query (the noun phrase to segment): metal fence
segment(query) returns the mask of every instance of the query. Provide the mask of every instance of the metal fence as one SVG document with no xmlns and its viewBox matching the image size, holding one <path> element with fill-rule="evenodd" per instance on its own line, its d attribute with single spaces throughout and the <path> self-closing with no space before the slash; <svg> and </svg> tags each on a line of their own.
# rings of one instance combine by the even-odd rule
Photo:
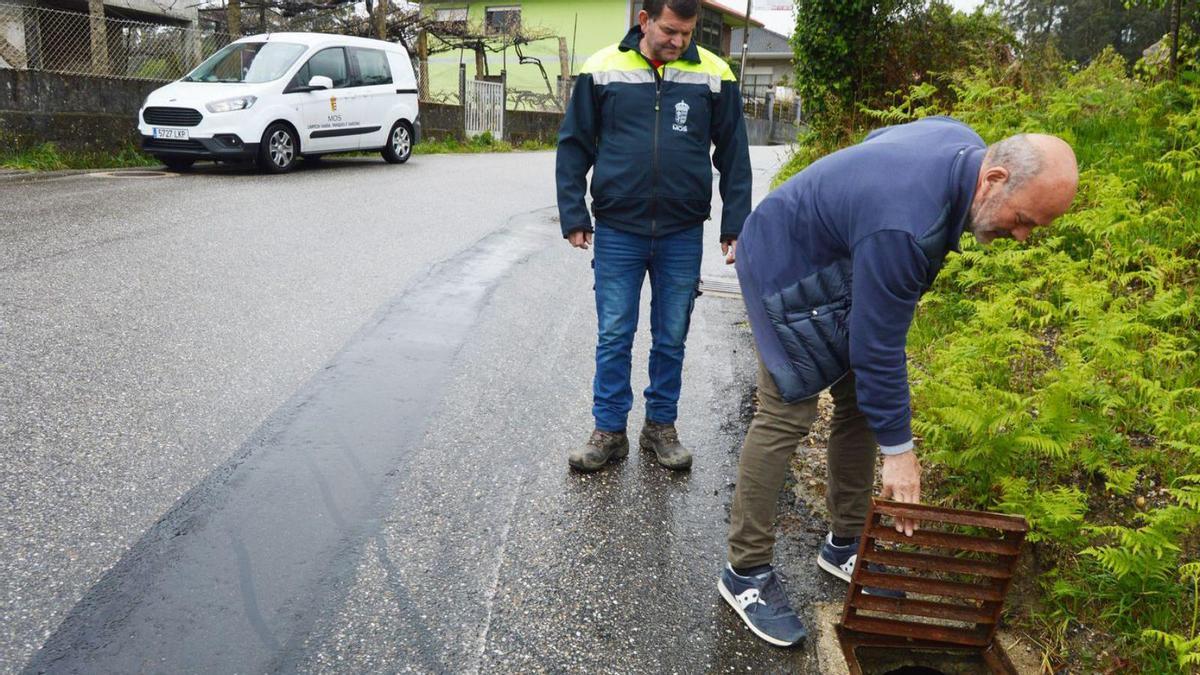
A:
<svg viewBox="0 0 1200 675">
<path fill-rule="evenodd" d="M 86 13 L 0 3 L 0 67 L 35 70 L 80 75 L 97 75 L 117 78 L 167 81 L 179 78 L 232 39 L 230 35 L 212 30 L 107 17 L 94 19 Z"/>
<path fill-rule="evenodd" d="M 754 97 L 744 98 L 743 105 L 744 114 L 747 118 L 769 120 L 776 120 L 784 122 L 793 123 L 798 121 L 802 112 L 797 98 L 788 101 L 775 99 L 775 97 L 770 95 L 762 98 Z"/>
</svg>

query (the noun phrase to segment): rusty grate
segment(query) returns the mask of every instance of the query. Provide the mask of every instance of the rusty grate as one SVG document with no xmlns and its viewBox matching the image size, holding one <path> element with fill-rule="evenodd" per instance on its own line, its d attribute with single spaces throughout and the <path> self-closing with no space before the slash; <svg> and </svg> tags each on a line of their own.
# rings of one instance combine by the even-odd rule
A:
<svg viewBox="0 0 1200 675">
<path fill-rule="evenodd" d="M 874 500 L 871 506 L 837 634 L 852 673 L 864 673 L 855 652 L 860 646 L 925 651 L 960 652 L 978 659 L 989 673 L 1016 673 L 994 636 L 1028 528 L 1026 520 L 1016 516 Z M 906 537 L 884 519 L 911 518 L 921 521 L 921 529 Z M 881 591 L 899 592 L 904 597 L 893 597 Z"/>
</svg>

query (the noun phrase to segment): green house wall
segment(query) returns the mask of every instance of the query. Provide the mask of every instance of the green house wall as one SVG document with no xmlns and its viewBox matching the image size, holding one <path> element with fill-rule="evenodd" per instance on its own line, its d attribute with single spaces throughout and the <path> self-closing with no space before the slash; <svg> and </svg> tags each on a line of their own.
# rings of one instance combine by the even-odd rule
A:
<svg viewBox="0 0 1200 675">
<path fill-rule="evenodd" d="M 565 37 L 571 75 L 577 74 L 587 58 L 597 51 L 620 40 L 628 29 L 630 8 L 627 0 L 585 0 L 581 2 L 564 2 L 560 0 L 521 0 L 517 2 L 425 2 L 422 10 L 431 14 L 436 8 L 468 8 L 468 22 L 474 26 L 483 24 L 487 7 L 520 6 L 522 27 L 525 33 L 548 33 L 551 37 L 521 45 L 523 56 L 539 59 L 550 87 L 537 66 L 531 63 L 521 64 L 513 46 L 499 53 L 487 52 L 488 74 L 497 77 L 503 69 L 507 72 L 509 92 L 524 91 L 539 95 L 557 94 L 557 79 L 561 72 L 558 36 Z M 457 100 L 459 63 L 465 64 L 468 79 L 476 76 L 475 53 L 470 50 L 454 50 L 432 54 L 429 58 L 430 99 L 439 100 Z M 436 37 L 429 37 L 431 51 L 443 46 Z M 510 108 L 514 99 L 510 96 Z"/>
</svg>

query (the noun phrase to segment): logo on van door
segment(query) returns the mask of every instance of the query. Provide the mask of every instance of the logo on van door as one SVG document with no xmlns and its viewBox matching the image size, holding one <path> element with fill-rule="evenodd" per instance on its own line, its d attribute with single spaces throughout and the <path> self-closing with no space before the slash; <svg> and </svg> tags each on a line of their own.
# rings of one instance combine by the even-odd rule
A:
<svg viewBox="0 0 1200 675">
<path fill-rule="evenodd" d="M 331 97 L 330 100 L 330 105 L 331 111 L 336 111 L 337 109 L 337 101 L 336 97 Z"/>
</svg>

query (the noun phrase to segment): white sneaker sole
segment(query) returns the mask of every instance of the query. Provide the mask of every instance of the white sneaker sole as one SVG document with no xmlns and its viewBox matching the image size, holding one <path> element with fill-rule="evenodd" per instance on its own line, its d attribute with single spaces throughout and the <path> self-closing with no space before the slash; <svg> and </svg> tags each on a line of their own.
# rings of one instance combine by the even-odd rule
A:
<svg viewBox="0 0 1200 675">
<path fill-rule="evenodd" d="M 849 584 L 851 580 L 851 576 L 838 566 L 826 560 L 818 554 L 817 559 L 818 565 L 821 569 Z"/>
<path fill-rule="evenodd" d="M 851 583 L 851 576 L 839 567 L 827 561 L 818 555 L 817 561 L 820 568 L 825 571 L 847 583 Z M 862 592 L 866 595 L 875 595 L 868 587 L 863 587 Z"/>
<path fill-rule="evenodd" d="M 785 647 L 792 647 L 801 641 L 793 642 L 786 642 L 770 636 L 757 629 L 750 621 L 738 602 L 734 598 L 732 594 L 725 586 L 722 579 L 718 579 L 718 590 L 726 602 L 730 605 L 743 621 L 746 626 L 758 637 L 767 642 L 776 646 Z"/>
</svg>

